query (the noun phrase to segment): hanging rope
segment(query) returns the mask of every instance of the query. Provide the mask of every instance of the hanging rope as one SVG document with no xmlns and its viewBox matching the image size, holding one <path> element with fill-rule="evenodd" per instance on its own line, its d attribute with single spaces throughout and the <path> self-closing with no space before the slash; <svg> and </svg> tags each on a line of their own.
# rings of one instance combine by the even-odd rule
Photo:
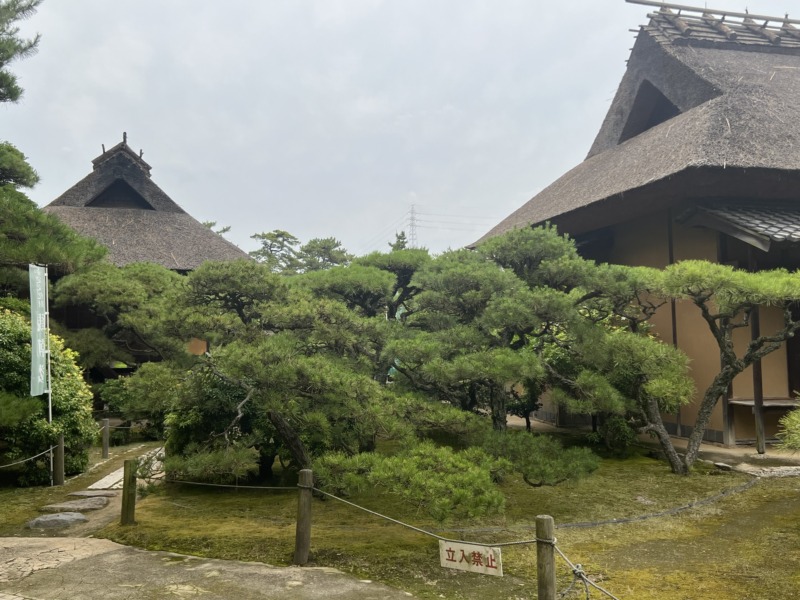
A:
<svg viewBox="0 0 800 600">
<path fill-rule="evenodd" d="M 618 598 L 606 590 L 589 579 L 580 564 L 573 564 L 553 541 L 553 546 L 555 550 L 568 565 L 572 571 L 573 575 L 573 581 L 569 588 L 561 595 L 562 599 L 566 593 L 572 589 L 577 581 L 580 580 L 584 586 L 587 600 L 590 598 L 589 591 L 589 586 L 593 587 L 613 600 L 620 600 Z"/>
<path fill-rule="evenodd" d="M 51 447 L 37 455 L 18 461 L 4 465 L 0 465 L 0 468 L 4 468 L 13 466 L 17 465 L 33 460 L 50 452 L 56 448 L 56 446 L 51 446 Z"/>
</svg>

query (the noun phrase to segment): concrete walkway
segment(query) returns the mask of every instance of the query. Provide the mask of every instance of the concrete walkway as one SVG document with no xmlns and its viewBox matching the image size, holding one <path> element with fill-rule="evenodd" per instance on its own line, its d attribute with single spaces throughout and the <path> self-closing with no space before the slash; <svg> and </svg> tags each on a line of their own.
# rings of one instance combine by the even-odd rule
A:
<svg viewBox="0 0 800 600">
<path fill-rule="evenodd" d="M 68 598 L 87 600 L 159 600 L 173 598 L 201 598 L 205 600 L 227 600 L 274 599 L 297 600 L 329 599 L 354 600 L 408 599 L 412 595 L 374 582 L 357 580 L 335 569 L 298 567 L 276 568 L 265 564 L 200 558 L 164 552 L 145 551 L 123 546 L 107 540 L 88 538 L 0 538 L 0 600 L 62 600 Z"/>
</svg>

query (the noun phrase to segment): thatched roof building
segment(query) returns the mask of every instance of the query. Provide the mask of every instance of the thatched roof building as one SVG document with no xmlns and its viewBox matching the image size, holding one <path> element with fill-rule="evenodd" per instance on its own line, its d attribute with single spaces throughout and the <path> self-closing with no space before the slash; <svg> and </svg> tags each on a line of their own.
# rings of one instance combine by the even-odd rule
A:
<svg viewBox="0 0 800 600">
<path fill-rule="evenodd" d="M 765 210 L 800 211 L 800 55 L 800 21 L 633 0 L 658 6 L 647 25 L 640 28 L 625 74 L 606 117 L 586 159 L 493 228 L 476 243 L 515 228 L 550 221 L 574 236 L 667 208 L 713 205 L 715 218 L 726 221 L 740 198 Z M 771 238 L 756 219 L 731 219 L 733 229 L 744 227 L 757 236 Z"/>
<path fill-rule="evenodd" d="M 129 147 L 125 133 L 122 141 L 93 160 L 93 171 L 44 208 L 82 235 L 94 238 L 109 249 L 109 259 L 118 266 L 139 262 L 152 262 L 174 270 L 183 271 L 193 270 L 206 260 L 225 261 L 248 258 L 247 254 L 189 215 L 152 181 L 150 174 L 151 167 Z"/>
</svg>

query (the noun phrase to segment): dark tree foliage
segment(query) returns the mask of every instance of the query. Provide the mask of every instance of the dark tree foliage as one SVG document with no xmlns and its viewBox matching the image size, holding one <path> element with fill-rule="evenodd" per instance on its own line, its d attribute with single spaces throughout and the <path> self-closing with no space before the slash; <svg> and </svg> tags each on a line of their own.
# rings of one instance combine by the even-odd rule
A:
<svg viewBox="0 0 800 600">
<path fill-rule="evenodd" d="M 45 264 L 49 266 L 51 277 L 59 277 L 76 271 L 102 258 L 107 250 L 94 241 L 80 236 L 53 216 L 42 212 L 29 198 L 9 184 L 0 187 L 0 294 L 27 297 L 28 280 L 27 267 L 29 263 Z"/>
<path fill-rule="evenodd" d="M 17 59 L 28 57 L 36 51 L 40 38 L 38 34 L 33 39 L 24 39 L 19 36 L 19 28 L 16 23 L 33 15 L 43 0 L 2 0 L 0 4 L 0 102 L 15 102 L 19 100 L 23 91 L 17 82 L 17 77 L 7 69 L 10 63 Z"/>
</svg>

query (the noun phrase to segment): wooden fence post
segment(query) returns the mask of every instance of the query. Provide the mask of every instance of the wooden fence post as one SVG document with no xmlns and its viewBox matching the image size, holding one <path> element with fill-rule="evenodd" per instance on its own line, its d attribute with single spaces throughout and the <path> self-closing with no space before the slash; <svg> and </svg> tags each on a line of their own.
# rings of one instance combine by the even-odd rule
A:
<svg viewBox="0 0 800 600">
<path fill-rule="evenodd" d="M 55 449 L 53 467 L 53 485 L 63 485 L 65 478 L 65 456 L 64 437 L 62 433 L 60 435 Z"/>
<path fill-rule="evenodd" d="M 538 515 L 536 519 L 537 557 L 537 566 L 538 600 L 556 600 L 556 587 L 554 521 L 553 517 L 546 515 Z"/>
<path fill-rule="evenodd" d="M 298 512 L 296 530 L 296 539 L 294 557 L 293 563 L 300 566 L 305 565 L 308 561 L 310 549 L 311 521 L 311 508 L 312 498 L 313 476 L 312 470 L 308 469 L 304 469 L 299 472 L 299 478 L 298 485 L 299 489 L 298 500 Z"/>
<path fill-rule="evenodd" d="M 124 470 L 121 515 L 120 525 L 135 525 L 136 480 L 136 474 L 138 467 L 138 459 L 129 459 L 124 461 Z"/>
<path fill-rule="evenodd" d="M 110 420 L 107 418 L 103 419 L 102 434 L 102 459 L 108 459 L 109 457 L 110 427 Z"/>
</svg>

